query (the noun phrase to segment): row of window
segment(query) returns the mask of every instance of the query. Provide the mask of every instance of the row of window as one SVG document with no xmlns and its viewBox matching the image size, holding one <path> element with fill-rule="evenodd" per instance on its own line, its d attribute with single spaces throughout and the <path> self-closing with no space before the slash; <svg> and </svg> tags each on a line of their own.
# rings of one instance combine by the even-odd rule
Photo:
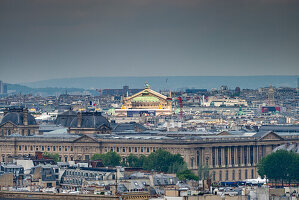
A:
<svg viewBox="0 0 299 200">
<path fill-rule="evenodd" d="M 3 128 L 1 131 L 1 135 L 3 136 L 7 136 L 13 134 L 15 131 L 12 129 L 4 130 Z M 27 133 L 27 135 L 31 135 L 31 130 L 29 129 L 22 129 L 21 134 L 23 137 L 25 134 L 26 131 Z"/>
<path fill-rule="evenodd" d="M 64 151 L 73 151 L 73 147 L 71 146 L 53 146 L 52 148 L 49 146 L 25 146 L 27 145 L 23 146 L 19 145 L 18 148 L 20 152 L 23 148 L 26 152 L 29 148 L 32 152 L 34 147 L 36 151 L 51 151 L 51 149 L 54 151 L 56 151 L 56 148 L 59 152 L 60 150 L 61 152 L 64 147 Z"/>
<path fill-rule="evenodd" d="M 139 152 L 143 153 L 144 152 L 150 153 L 151 152 L 155 152 L 156 150 L 156 148 L 154 147 L 110 147 L 110 151 L 121 152 L 125 153 L 126 152 L 135 152 L 135 153 Z M 105 147 L 105 152 L 108 152 L 108 147 Z"/>
<path fill-rule="evenodd" d="M 86 172 L 70 171 L 65 171 L 65 175 L 71 175 L 78 176 L 93 177 L 97 177 L 101 180 L 103 180 L 103 174 L 90 173 Z"/>
</svg>

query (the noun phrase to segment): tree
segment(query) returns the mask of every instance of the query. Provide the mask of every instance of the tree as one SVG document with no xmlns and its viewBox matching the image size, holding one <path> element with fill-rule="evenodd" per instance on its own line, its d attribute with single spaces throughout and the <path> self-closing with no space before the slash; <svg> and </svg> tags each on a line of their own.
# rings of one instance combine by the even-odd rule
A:
<svg viewBox="0 0 299 200">
<path fill-rule="evenodd" d="M 209 174 L 209 169 L 210 171 L 208 164 L 204 165 L 206 166 L 200 165 L 198 169 L 198 174 L 199 180 L 205 180 L 209 179 L 210 175 Z"/>
<path fill-rule="evenodd" d="M 107 166 L 119 166 L 120 164 L 121 159 L 120 155 L 119 155 L 115 152 L 108 152 L 105 154 L 94 154 L 91 158 L 91 160 L 96 160 L 101 159 L 104 165 Z"/>
<path fill-rule="evenodd" d="M 43 155 L 45 157 L 49 157 L 47 158 L 54 159 L 52 160 L 56 163 L 61 161 L 58 153 L 54 153 L 44 152 Z"/>
<path fill-rule="evenodd" d="M 172 154 L 169 152 L 165 150 L 160 149 L 155 152 L 153 152 L 148 156 L 142 155 L 138 156 L 131 154 L 126 158 L 126 160 L 121 162 L 121 157 L 115 152 L 109 152 L 105 154 L 94 154 L 91 158 L 91 160 L 94 160 L 101 159 L 102 161 L 105 166 L 117 166 L 121 165 L 122 166 L 137 167 L 141 167 L 147 170 L 152 170 L 159 171 L 167 173 L 177 173 L 182 171 L 187 170 L 187 165 L 184 160 L 180 154 Z"/>
<path fill-rule="evenodd" d="M 173 164 L 169 165 L 168 172 L 169 173 L 177 173 L 188 169 L 187 166 L 187 164 L 186 163 L 182 163 L 174 162 Z"/>
<path fill-rule="evenodd" d="M 199 177 L 194 174 L 191 170 L 188 169 L 180 172 L 179 172 L 176 174 L 179 179 L 182 180 L 194 180 L 198 181 L 199 179 Z"/>
<path fill-rule="evenodd" d="M 290 183 L 292 181 L 298 181 L 299 179 L 299 155 L 294 152 L 290 152 L 283 150 L 279 150 L 275 152 L 268 155 L 262 159 L 261 160 L 258 164 L 258 172 L 261 177 L 262 177 L 266 176 L 268 179 L 273 180 L 279 180 L 282 182 L 286 182 Z"/>
<path fill-rule="evenodd" d="M 180 154 L 172 154 L 169 152 L 165 150 L 160 149 L 155 152 L 152 152 L 147 158 L 144 163 L 144 168 L 148 170 L 152 170 L 161 171 L 166 173 L 168 172 L 175 173 L 180 170 L 178 166 L 184 167 L 185 163 L 183 159 Z"/>
<path fill-rule="evenodd" d="M 105 166 L 118 166 L 120 165 L 121 157 L 120 155 L 115 152 L 109 152 L 107 153 L 106 153 L 103 161 Z"/>
<path fill-rule="evenodd" d="M 103 160 L 105 155 L 106 154 L 94 154 L 91 158 L 91 160 Z"/>
</svg>

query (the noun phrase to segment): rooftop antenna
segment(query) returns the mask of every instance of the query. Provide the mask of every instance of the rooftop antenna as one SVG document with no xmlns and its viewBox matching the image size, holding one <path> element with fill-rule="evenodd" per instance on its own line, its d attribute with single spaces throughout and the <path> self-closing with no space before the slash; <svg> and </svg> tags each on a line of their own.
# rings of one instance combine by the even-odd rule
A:
<svg viewBox="0 0 299 200">
<path fill-rule="evenodd" d="M 168 78 L 166 78 L 166 86 L 165 91 L 167 91 L 168 87 Z"/>
</svg>

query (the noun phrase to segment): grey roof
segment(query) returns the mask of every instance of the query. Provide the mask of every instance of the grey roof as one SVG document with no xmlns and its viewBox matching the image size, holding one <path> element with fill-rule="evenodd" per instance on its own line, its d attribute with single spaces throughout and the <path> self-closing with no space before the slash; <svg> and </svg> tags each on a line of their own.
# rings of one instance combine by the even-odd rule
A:
<svg viewBox="0 0 299 200">
<path fill-rule="evenodd" d="M 82 112 L 82 117 L 81 128 L 98 128 L 104 125 L 110 128 L 110 124 L 109 121 L 98 112 L 84 112 L 83 114 Z M 70 125 L 71 128 L 76 128 L 78 124 L 78 117 L 75 117 L 72 121 Z"/>
<path fill-rule="evenodd" d="M 70 125 L 72 121 L 77 115 L 75 111 L 69 110 L 67 111 L 62 113 L 58 115 L 55 121 L 56 126 L 57 125 L 61 125 L 65 127 L 70 127 Z"/>
<path fill-rule="evenodd" d="M 10 122 L 16 125 L 24 125 L 24 113 L 22 112 L 10 112 L 6 114 L 3 118 L 0 124 L 3 124 L 7 122 Z M 28 125 L 35 125 L 37 124 L 34 117 L 29 113 L 28 114 Z"/>
<path fill-rule="evenodd" d="M 81 137 L 80 135 L 72 134 L 71 134 L 67 132 L 67 128 L 60 128 L 62 129 L 57 129 L 53 131 L 47 132 L 42 135 L 38 135 L 30 136 L 30 137 L 49 138 L 77 138 Z"/>
<path fill-rule="evenodd" d="M 155 175 L 154 176 L 154 180 L 153 178 L 154 185 L 173 185 L 177 183 L 178 179 L 175 177 L 170 176 L 162 174 L 157 174 Z"/>
<path fill-rule="evenodd" d="M 53 168 L 43 168 L 42 171 L 42 181 L 56 181 L 56 179 Z"/>
<path fill-rule="evenodd" d="M 299 132 L 299 125 L 265 125 L 261 126 L 259 130 L 262 131 L 266 131 L 283 132 Z"/>
<path fill-rule="evenodd" d="M 115 124 L 113 128 L 113 131 L 117 132 L 128 131 L 136 131 L 138 129 L 141 131 L 146 131 L 147 129 L 145 127 L 138 123 L 121 123 L 119 124 Z"/>
<path fill-rule="evenodd" d="M 261 138 L 268 134 L 270 131 L 261 131 L 257 132 L 257 133 L 253 135 L 253 137 L 260 138 Z"/>
<path fill-rule="evenodd" d="M 18 133 L 14 133 L 8 136 L 9 137 L 21 137 L 23 136 Z"/>
</svg>

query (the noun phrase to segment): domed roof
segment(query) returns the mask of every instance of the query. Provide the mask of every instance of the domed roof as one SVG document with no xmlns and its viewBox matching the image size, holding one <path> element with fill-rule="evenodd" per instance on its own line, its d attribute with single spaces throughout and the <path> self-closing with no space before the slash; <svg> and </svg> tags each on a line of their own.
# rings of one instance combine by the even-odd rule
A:
<svg viewBox="0 0 299 200">
<path fill-rule="evenodd" d="M 62 113 L 58 115 L 55 121 L 56 126 L 57 125 L 61 125 L 65 127 L 70 127 L 70 125 L 72 121 L 77 115 L 75 111 L 69 110 L 67 111 Z"/>
<path fill-rule="evenodd" d="M 81 128 L 98 128 L 102 126 L 103 125 L 105 125 L 110 128 L 110 124 L 108 120 L 104 117 L 102 116 L 100 112 L 83 112 L 82 115 Z M 76 116 L 72 121 L 70 125 L 71 128 L 77 128 L 78 126 L 78 116 Z"/>
<path fill-rule="evenodd" d="M 16 125 L 24 125 L 24 112 L 16 111 L 17 112 L 11 111 L 13 112 L 8 112 L 3 118 L 1 122 L 1 124 L 3 124 L 7 122 L 10 122 Z M 29 112 L 28 114 L 28 125 L 35 125 L 37 124 L 35 119 Z"/>
</svg>

